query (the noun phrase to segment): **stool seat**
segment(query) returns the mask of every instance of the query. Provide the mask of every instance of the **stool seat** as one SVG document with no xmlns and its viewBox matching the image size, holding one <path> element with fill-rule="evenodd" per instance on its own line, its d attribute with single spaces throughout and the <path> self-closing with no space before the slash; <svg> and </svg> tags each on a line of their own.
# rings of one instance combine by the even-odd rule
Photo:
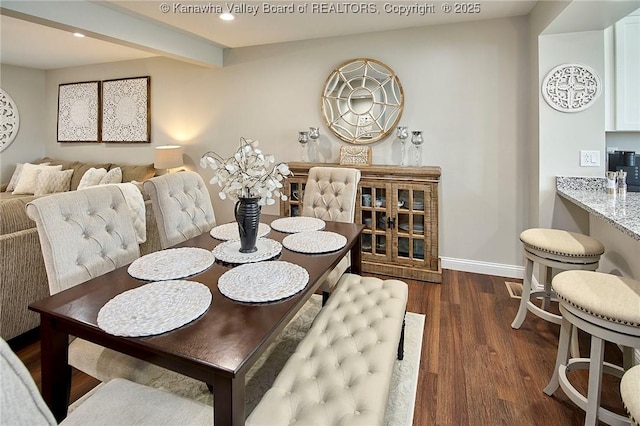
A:
<svg viewBox="0 0 640 426">
<path fill-rule="evenodd" d="M 640 424 L 640 364 L 626 371 L 621 380 L 620 389 L 624 405 L 629 415 L 632 424 L 636 425 Z"/>
<path fill-rule="evenodd" d="M 525 250 L 534 251 L 538 251 L 538 255 L 542 257 L 546 254 L 571 258 L 594 258 L 596 262 L 604 252 L 604 245 L 595 239 L 586 235 L 562 230 L 539 228 L 533 228 L 523 231 L 520 235 L 520 239 L 525 246 Z"/>
<path fill-rule="evenodd" d="M 571 271 L 571 273 L 561 273 L 556 276 L 553 282 L 553 289 L 558 297 L 581 311 L 605 320 L 627 325 L 640 327 L 640 282 L 627 278 L 598 272 L 586 271 Z"/>
<path fill-rule="evenodd" d="M 562 318 L 558 351 L 553 376 L 544 391 L 550 397 L 559 386 L 573 403 L 585 411 L 585 425 L 595 425 L 600 421 L 610 425 L 629 425 L 629 419 L 600 406 L 601 386 L 603 373 L 622 378 L 626 368 L 629 372 L 633 362 L 633 348 L 640 348 L 640 282 L 628 278 L 592 271 L 573 270 L 561 272 L 553 278 L 552 287 L 559 301 Z M 578 328 L 591 336 L 591 345 L 589 358 L 569 357 L 569 337 Z M 604 360 L 605 340 L 623 348 L 623 366 L 614 365 Z M 588 369 L 588 387 L 586 397 L 569 380 L 569 371 Z M 637 392 L 631 403 L 632 407 L 640 405 L 640 398 Z M 636 375 L 636 390 L 640 380 Z"/>
</svg>

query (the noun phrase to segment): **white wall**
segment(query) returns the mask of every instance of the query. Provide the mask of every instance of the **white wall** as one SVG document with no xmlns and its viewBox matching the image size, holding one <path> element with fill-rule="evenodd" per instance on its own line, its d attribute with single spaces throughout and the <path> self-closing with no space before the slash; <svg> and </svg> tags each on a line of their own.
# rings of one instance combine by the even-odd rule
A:
<svg viewBox="0 0 640 426">
<path fill-rule="evenodd" d="M 20 127 L 17 135 L 13 142 L 0 154 L 0 182 L 7 183 L 12 176 L 16 163 L 33 161 L 44 156 L 45 148 L 45 133 L 44 118 L 45 104 L 44 100 L 45 86 L 45 71 L 15 66 L 0 64 L 0 86 L 16 103 L 20 118 Z"/>
<path fill-rule="evenodd" d="M 53 157 L 133 163 L 151 162 L 155 145 L 177 142 L 185 147 L 185 154 L 194 169 L 203 151 L 213 149 L 226 156 L 236 149 L 240 136 L 259 139 L 264 150 L 276 155 L 277 160 L 294 161 L 299 159 L 297 132 L 316 125 L 321 127 L 320 150 L 324 161 L 336 161 L 342 143 L 330 134 L 323 124 L 320 109 L 322 87 L 329 73 L 342 62 L 359 57 L 371 57 L 384 62 L 396 71 L 405 89 L 405 110 L 400 124 L 425 133 L 423 164 L 442 166 L 440 243 L 441 255 L 453 261 L 460 259 L 509 266 L 522 264 L 518 236 L 524 227 L 524 213 L 528 190 L 525 168 L 527 155 L 528 109 L 527 84 L 529 74 L 526 17 L 441 26 L 229 50 L 225 53 L 225 68 L 213 70 L 159 58 L 49 71 L 46 80 L 46 153 Z M 55 141 L 57 88 L 60 83 L 151 74 L 152 144 L 59 144 Z M 374 164 L 399 164 L 399 142 L 392 137 L 372 145 Z M 214 197 L 214 205 L 219 222 L 232 221 L 231 205 Z M 210 173 L 199 169 L 207 179 Z"/>
<path fill-rule="evenodd" d="M 565 113 L 557 111 L 548 105 L 539 91 L 539 188 L 539 226 L 588 232 L 588 220 L 575 221 L 576 216 L 567 211 L 567 205 L 559 202 L 555 190 L 555 179 L 557 175 L 572 176 L 604 176 L 605 159 L 605 96 L 600 96 L 589 109 L 574 113 Z M 568 63 L 584 64 L 592 68 L 600 77 L 604 76 L 604 30 L 539 36 L 539 66 L 538 87 L 542 86 L 542 81 L 549 71 L 558 65 Z M 600 167 L 580 167 L 579 158 L 579 150 L 596 150 L 600 152 Z"/>
</svg>

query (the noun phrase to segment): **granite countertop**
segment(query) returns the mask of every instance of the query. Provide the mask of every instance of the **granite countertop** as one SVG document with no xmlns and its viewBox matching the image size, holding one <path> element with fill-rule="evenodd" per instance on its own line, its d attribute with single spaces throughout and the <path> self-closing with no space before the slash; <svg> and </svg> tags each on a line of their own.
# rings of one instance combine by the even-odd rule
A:
<svg viewBox="0 0 640 426">
<path fill-rule="evenodd" d="M 625 195 L 613 194 L 606 194 L 606 178 L 562 177 L 556 177 L 556 190 L 559 195 L 584 209 L 588 212 L 601 218 L 624 233 L 640 242 L 640 192 L 629 192 Z"/>
</svg>

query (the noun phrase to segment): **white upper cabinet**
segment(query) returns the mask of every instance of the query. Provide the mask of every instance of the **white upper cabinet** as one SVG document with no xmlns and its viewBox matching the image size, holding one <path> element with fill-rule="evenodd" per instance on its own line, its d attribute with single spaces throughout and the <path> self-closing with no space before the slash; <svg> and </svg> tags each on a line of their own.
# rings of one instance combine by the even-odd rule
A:
<svg viewBox="0 0 640 426">
<path fill-rule="evenodd" d="M 624 131 L 640 131 L 640 15 L 630 15 L 617 22 L 614 27 L 615 51 L 615 110 L 613 123 L 615 127 L 611 130 Z"/>
</svg>

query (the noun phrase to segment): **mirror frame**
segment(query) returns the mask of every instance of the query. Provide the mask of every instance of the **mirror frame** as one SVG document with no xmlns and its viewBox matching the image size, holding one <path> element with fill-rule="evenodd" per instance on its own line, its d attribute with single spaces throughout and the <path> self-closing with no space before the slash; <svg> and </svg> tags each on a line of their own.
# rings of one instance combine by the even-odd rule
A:
<svg viewBox="0 0 640 426">
<path fill-rule="evenodd" d="M 392 69 L 382 62 L 368 58 L 357 58 L 343 63 L 333 70 L 326 80 L 321 97 L 323 119 L 334 135 L 346 142 L 353 144 L 369 144 L 383 139 L 393 132 L 400 120 L 404 106 L 404 94 L 402 86 L 398 77 Z M 361 107 L 355 110 L 353 95 L 359 91 L 365 95 L 358 98 L 370 100 L 370 105 L 364 105 L 364 112 L 359 112 Z"/>
</svg>

